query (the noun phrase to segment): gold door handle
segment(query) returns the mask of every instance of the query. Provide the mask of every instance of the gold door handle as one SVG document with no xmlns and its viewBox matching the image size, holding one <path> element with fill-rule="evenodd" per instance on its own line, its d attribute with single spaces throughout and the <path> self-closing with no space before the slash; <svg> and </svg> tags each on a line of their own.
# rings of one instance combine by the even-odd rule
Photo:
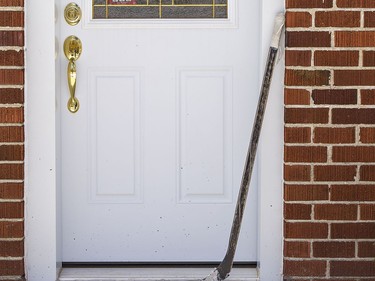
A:
<svg viewBox="0 0 375 281">
<path fill-rule="evenodd" d="M 76 72 L 76 67 L 75 60 L 71 59 L 68 64 L 67 74 L 68 78 L 68 84 L 70 93 L 70 97 L 67 104 L 69 112 L 75 113 L 78 111 L 79 107 L 79 102 L 75 95 L 77 75 Z"/>
<path fill-rule="evenodd" d="M 79 58 L 82 52 L 82 45 L 81 41 L 78 37 L 74 36 L 70 36 L 65 39 L 64 46 L 64 52 L 66 57 L 69 61 L 67 71 L 68 83 L 70 95 L 67 106 L 69 111 L 72 113 L 76 113 L 79 109 L 79 102 L 75 95 L 76 89 L 77 78 L 76 63 L 75 63 Z"/>
</svg>

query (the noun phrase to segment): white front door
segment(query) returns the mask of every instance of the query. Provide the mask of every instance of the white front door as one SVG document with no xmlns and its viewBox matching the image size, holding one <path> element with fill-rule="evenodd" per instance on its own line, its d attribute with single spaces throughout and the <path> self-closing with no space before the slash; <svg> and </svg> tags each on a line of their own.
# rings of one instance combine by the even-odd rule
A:
<svg viewBox="0 0 375 281">
<path fill-rule="evenodd" d="M 206 13 L 208 8 L 223 17 L 226 0 L 180 0 L 120 1 L 124 10 L 119 9 L 117 1 L 77 0 L 85 19 L 76 26 L 69 26 L 62 17 L 60 44 L 70 35 L 79 36 L 83 45 L 83 52 L 77 63 L 77 82 L 76 95 L 80 103 L 80 110 L 73 115 L 65 107 L 69 97 L 66 74 L 67 60 L 61 51 L 61 103 L 62 125 L 63 261 L 68 262 L 214 262 L 222 260 L 226 249 L 254 115 L 259 90 L 259 1 L 229 0 L 228 19 L 207 18 L 194 20 L 180 18 L 196 16 L 188 13 Z M 256 261 L 257 243 L 256 169 L 255 169 L 236 259 L 243 262 Z M 126 13 L 125 9 L 133 9 L 128 15 L 151 15 L 155 10 L 165 18 L 177 16 L 181 19 L 112 19 Z M 61 11 L 69 1 L 64 0 L 59 3 Z M 186 12 L 172 11 L 179 6 Z M 96 17 L 108 17 L 108 19 L 92 19 L 92 14 Z"/>
</svg>

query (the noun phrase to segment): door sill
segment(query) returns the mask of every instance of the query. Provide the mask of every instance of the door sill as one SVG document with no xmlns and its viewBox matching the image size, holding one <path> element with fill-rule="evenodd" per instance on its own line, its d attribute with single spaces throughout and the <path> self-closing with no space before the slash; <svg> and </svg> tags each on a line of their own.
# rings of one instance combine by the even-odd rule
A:
<svg viewBox="0 0 375 281">
<path fill-rule="evenodd" d="M 171 281 L 198 281 L 210 274 L 213 268 L 192 267 L 190 268 L 156 268 L 134 267 L 128 267 L 126 268 L 63 268 L 58 280 L 61 281 L 97 281 L 101 280 L 106 281 Z M 258 281 L 257 268 L 234 268 L 231 273 L 230 277 L 225 280 L 232 281 Z"/>
</svg>

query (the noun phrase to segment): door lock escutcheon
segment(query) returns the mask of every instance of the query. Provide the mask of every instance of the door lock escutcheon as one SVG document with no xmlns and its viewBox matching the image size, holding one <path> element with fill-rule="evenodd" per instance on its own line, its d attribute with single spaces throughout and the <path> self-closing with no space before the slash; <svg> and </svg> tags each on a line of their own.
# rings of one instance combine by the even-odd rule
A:
<svg viewBox="0 0 375 281">
<path fill-rule="evenodd" d="M 69 3 L 65 8 L 64 13 L 64 17 L 67 23 L 72 26 L 77 25 L 80 21 L 82 16 L 82 12 L 80 7 L 75 3 L 71 2 L 73 3 Z"/>
<path fill-rule="evenodd" d="M 64 53 L 66 57 L 69 61 L 67 70 L 67 74 L 70 97 L 67 104 L 68 110 L 72 113 L 76 113 L 79 109 L 79 102 L 75 95 L 77 78 L 76 63 L 75 63 L 79 58 L 82 52 L 82 44 L 81 40 L 77 37 L 72 35 L 66 38 L 64 42 Z"/>
</svg>

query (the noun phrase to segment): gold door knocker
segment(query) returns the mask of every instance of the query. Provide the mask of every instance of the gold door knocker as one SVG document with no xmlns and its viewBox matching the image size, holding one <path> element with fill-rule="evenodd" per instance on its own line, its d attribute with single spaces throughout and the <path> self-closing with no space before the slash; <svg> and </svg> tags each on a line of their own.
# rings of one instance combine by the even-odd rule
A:
<svg viewBox="0 0 375 281">
<path fill-rule="evenodd" d="M 65 39 L 64 46 L 64 52 L 66 57 L 69 61 L 67 70 L 68 84 L 70 93 L 70 97 L 67 104 L 68 110 L 72 113 L 76 113 L 79 109 L 79 102 L 75 95 L 77 78 L 76 65 L 75 63 L 79 58 L 82 52 L 82 45 L 81 41 L 78 37 L 74 36 L 70 36 Z"/>
</svg>

